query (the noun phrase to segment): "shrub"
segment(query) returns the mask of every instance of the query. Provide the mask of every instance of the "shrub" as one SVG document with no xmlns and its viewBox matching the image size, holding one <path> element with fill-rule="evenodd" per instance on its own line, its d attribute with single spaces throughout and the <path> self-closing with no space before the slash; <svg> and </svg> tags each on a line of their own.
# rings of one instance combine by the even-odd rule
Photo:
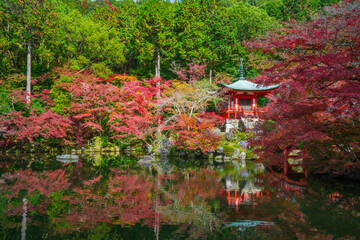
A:
<svg viewBox="0 0 360 240">
<path fill-rule="evenodd" d="M 235 148 L 231 146 L 227 145 L 224 145 L 223 150 L 224 148 L 224 153 L 227 155 L 233 155 L 235 151 Z"/>
</svg>

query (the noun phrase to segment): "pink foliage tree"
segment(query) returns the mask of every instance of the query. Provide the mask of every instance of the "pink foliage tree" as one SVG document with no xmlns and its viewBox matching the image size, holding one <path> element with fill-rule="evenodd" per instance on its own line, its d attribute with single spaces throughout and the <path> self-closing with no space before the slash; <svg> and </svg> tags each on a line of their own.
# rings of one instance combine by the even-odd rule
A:
<svg viewBox="0 0 360 240">
<path fill-rule="evenodd" d="M 161 113 L 157 109 L 157 98 L 159 90 L 159 86 L 158 82 L 162 79 L 156 78 L 145 81 L 133 81 L 125 82 L 121 89 L 119 96 L 119 99 L 115 105 L 117 110 L 112 113 L 110 118 L 111 128 L 115 135 L 112 137 L 118 139 L 128 137 L 132 139 L 137 139 L 147 144 L 151 144 L 156 137 L 160 132 L 162 120 Z M 160 86 L 162 89 L 166 87 L 167 83 L 165 82 Z"/>
<path fill-rule="evenodd" d="M 196 116 L 188 116 L 184 114 L 180 114 L 177 118 L 177 121 L 174 127 L 172 132 L 174 137 L 174 143 L 177 148 L 182 148 L 192 150 L 199 150 L 204 153 L 215 150 L 218 146 L 221 139 L 221 135 L 217 134 L 214 130 L 215 127 L 223 122 L 223 118 L 212 113 L 202 113 Z"/>
<path fill-rule="evenodd" d="M 120 100 L 120 88 L 110 82 L 114 79 L 103 79 L 99 78 L 90 72 L 91 73 L 83 73 L 72 71 L 69 72 L 63 72 L 61 76 L 64 77 L 68 77 L 72 79 L 70 82 L 59 82 L 52 88 L 60 88 L 67 91 L 71 95 L 69 107 L 64 107 L 65 112 L 73 122 L 73 137 L 75 138 L 75 142 L 80 143 L 84 142 L 85 140 L 98 135 L 103 135 L 108 128 L 108 120 L 111 113 L 115 111 L 116 107 L 116 103 Z"/>
<path fill-rule="evenodd" d="M 187 64 L 187 68 L 189 69 L 181 68 L 183 69 L 177 68 L 173 70 L 175 74 L 177 74 L 179 79 L 183 81 L 187 81 L 191 86 L 194 82 L 199 81 L 205 77 L 206 64 L 200 64 L 192 62 L 192 63 Z"/>
<path fill-rule="evenodd" d="M 0 124 L 0 131 L 2 139 L 0 144 L 4 146 L 8 146 L 12 144 L 16 144 L 29 142 L 35 140 L 59 139 L 61 142 L 65 143 L 68 129 L 70 128 L 70 121 L 66 118 L 49 110 L 50 111 L 41 111 L 31 108 L 26 97 L 28 92 L 22 91 L 14 91 L 10 96 L 13 104 L 20 104 L 23 111 L 16 111 L 15 109 L 3 115 Z"/>
</svg>

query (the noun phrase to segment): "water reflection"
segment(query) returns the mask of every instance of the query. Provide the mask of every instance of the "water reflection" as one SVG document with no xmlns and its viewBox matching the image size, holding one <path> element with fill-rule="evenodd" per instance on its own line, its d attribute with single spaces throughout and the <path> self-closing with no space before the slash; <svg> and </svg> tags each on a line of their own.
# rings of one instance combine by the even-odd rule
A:
<svg viewBox="0 0 360 240">
<path fill-rule="evenodd" d="M 81 156 L 78 161 L 56 161 L 56 157 L 33 159 L 31 163 L 22 159 L 3 158 L 0 165 L 0 235 L 7 239 L 38 239 L 45 235 L 49 238 L 92 238 L 101 239 L 108 238 L 141 239 L 255 239 L 284 239 L 337 238 L 354 239 L 360 235 L 360 212 L 358 192 L 350 192 L 341 188 L 333 189 L 316 180 L 307 188 L 287 184 L 268 173 L 255 174 L 263 167 L 249 163 L 249 169 L 240 169 L 237 162 L 230 162 L 220 165 L 205 164 L 201 167 L 193 167 L 184 160 L 171 160 L 163 158 L 150 167 L 142 168 L 135 165 L 136 161 L 126 157 L 103 156 L 95 161 Z"/>
<path fill-rule="evenodd" d="M 25 240 L 26 238 L 26 230 L 27 214 L 27 199 L 25 198 L 23 198 L 23 209 L 24 211 L 22 217 L 23 217 L 22 219 L 21 236 L 21 240 Z"/>
</svg>

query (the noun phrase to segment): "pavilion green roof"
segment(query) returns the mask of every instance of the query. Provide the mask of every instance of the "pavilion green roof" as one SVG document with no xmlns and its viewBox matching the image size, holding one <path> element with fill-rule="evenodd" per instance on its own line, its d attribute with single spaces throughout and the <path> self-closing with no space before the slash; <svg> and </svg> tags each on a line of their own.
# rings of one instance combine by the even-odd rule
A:
<svg viewBox="0 0 360 240">
<path fill-rule="evenodd" d="M 275 89 L 279 87 L 280 85 L 280 84 L 268 86 L 265 86 L 253 83 L 253 82 L 248 81 L 245 79 L 243 80 L 239 80 L 234 83 L 227 85 L 222 83 L 221 85 L 224 87 L 236 90 L 249 91 L 262 91 Z"/>
<path fill-rule="evenodd" d="M 234 83 L 228 85 L 221 83 L 222 86 L 228 88 L 236 90 L 247 91 L 263 91 L 275 89 L 279 87 L 281 85 L 280 84 L 268 86 L 264 86 L 262 85 L 256 84 L 247 80 L 243 77 L 243 69 L 242 58 L 240 61 L 240 76 L 238 80 Z"/>
</svg>

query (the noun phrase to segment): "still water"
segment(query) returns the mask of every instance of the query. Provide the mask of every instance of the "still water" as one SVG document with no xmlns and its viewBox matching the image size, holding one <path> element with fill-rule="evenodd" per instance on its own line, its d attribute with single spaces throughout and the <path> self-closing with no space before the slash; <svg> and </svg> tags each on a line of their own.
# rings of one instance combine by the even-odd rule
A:
<svg viewBox="0 0 360 240">
<path fill-rule="evenodd" d="M 237 162 L 209 163 L 194 159 L 162 159 L 149 168 L 136 165 L 136 159 L 124 156 L 83 156 L 69 160 L 48 156 L 0 156 L 0 239 L 235 239 L 360 239 L 360 184 L 353 182 L 331 182 L 318 179 L 308 179 L 308 187 L 299 187 L 285 183 L 265 171 L 258 165 L 248 162 L 246 169 L 241 169 Z"/>
</svg>

